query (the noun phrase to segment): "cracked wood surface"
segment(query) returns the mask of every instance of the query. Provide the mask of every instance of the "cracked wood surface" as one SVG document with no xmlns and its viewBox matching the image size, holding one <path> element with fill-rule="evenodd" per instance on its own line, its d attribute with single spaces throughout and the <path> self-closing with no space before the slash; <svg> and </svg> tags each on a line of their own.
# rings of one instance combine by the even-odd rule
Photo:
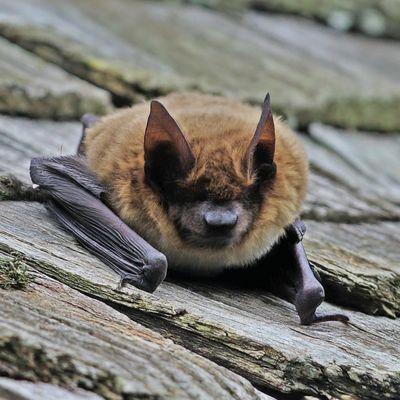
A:
<svg viewBox="0 0 400 400">
<path fill-rule="evenodd" d="M 319 223 L 311 221 L 306 221 L 308 230 L 304 243 L 310 260 L 315 266 L 320 275 L 327 294 L 327 298 L 337 303 L 354 307 L 370 314 L 385 315 L 393 318 L 400 315 L 400 255 L 399 242 L 400 222 L 392 222 L 349 224 Z"/>
<path fill-rule="evenodd" d="M 271 93 L 274 105 L 302 125 L 318 120 L 335 125 L 385 131 L 399 130 L 400 82 L 398 72 L 400 61 L 400 44 L 347 35 L 324 28 L 315 23 L 292 17 L 272 16 L 248 11 L 239 21 L 203 8 L 146 1 L 116 0 L 112 3 L 102 0 L 93 7 L 91 1 L 21 1 L 1 0 L 0 34 L 72 73 L 107 89 L 116 96 L 136 101 L 175 89 L 194 88 L 209 92 L 217 92 L 260 103 L 268 89 Z"/>
<path fill-rule="evenodd" d="M 381 135 L 374 133 L 343 131 L 315 123 L 310 126 L 309 135 L 303 138 L 310 161 L 312 171 L 308 196 L 304 211 L 304 217 L 319 220 L 327 220 L 339 222 L 364 222 L 384 220 L 400 221 L 400 170 L 398 156 L 400 149 L 400 137 L 396 134 Z"/>
<path fill-rule="evenodd" d="M 118 290 L 116 274 L 81 248 L 50 220 L 43 206 L 31 203 L 15 202 L 1 202 L 0 207 L 2 218 L 0 229 L 0 244 L 2 257 L 23 255 L 24 262 L 32 268 L 90 296 L 111 304 L 135 320 L 157 331 L 190 349 L 244 376 L 259 387 L 294 394 L 309 394 L 336 397 L 346 394 L 372 399 L 395 399 L 400 389 L 399 341 L 400 319 L 392 320 L 385 317 L 373 317 L 354 311 L 346 311 L 351 320 L 351 324 L 328 323 L 306 327 L 299 325 L 297 314 L 292 305 L 269 294 L 264 290 L 253 288 L 239 288 L 228 284 L 211 282 L 187 282 L 181 279 L 167 281 L 152 295 L 130 287 Z M 320 308 L 324 311 L 343 311 L 338 307 L 326 303 Z"/>
<path fill-rule="evenodd" d="M 53 400 L 57 399 L 70 400 L 102 400 L 104 398 L 88 391 L 79 389 L 73 392 L 48 383 L 34 383 L 29 381 L 6 378 L 0 378 L 0 398 L 3 400 Z"/>
<path fill-rule="evenodd" d="M 386 37 L 396 39 L 400 39 L 400 12 L 398 0 L 311 0 L 306 1 L 288 0 L 250 0 L 250 3 L 259 10 L 271 11 L 274 12 L 300 15 L 307 18 L 311 18 L 337 29 L 345 31 L 355 31 L 373 37 Z"/>
<path fill-rule="evenodd" d="M 0 310 L 0 374 L 11 379 L 22 379 L 36 383 L 41 382 L 47 383 L 15 385 L 8 380 L 0 379 L 0 394 L 10 389 L 15 396 L 27 394 L 28 399 L 53 399 L 57 398 L 90 400 L 100 399 L 115 400 L 133 398 L 149 398 L 248 399 L 273 399 L 253 388 L 247 380 L 177 345 L 131 320 L 126 316 L 109 307 L 41 274 L 33 273 L 34 282 L 24 291 L 0 290 L 1 299 Z"/>
<path fill-rule="evenodd" d="M 66 119 L 78 119 L 82 114 L 90 112 L 102 114 L 111 109 L 110 97 L 108 93 L 78 78 L 67 73 L 62 69 L 45 61 L 29 52 L 3 39 L 0 39 L 0 114 L 24 115 L 37 118 Z"/>
<path fill-rule="evenodd" d="M 29 175 L 29 168 L 31 157 L 36 156 L 70 154 L 76 153 L 82 131 L 82 124 L 77 122 L 67 122 L 37 121 L 24 118 L 16 118 L 0 115 L 0 175 L 11 174 L 25 182 L 31 182 Z"/>
</svg>

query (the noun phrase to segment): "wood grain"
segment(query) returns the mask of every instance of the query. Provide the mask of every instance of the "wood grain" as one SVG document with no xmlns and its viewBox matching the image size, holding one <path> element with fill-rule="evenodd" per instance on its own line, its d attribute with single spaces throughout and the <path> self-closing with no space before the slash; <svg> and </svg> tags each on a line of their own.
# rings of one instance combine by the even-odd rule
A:
<svg viewBox="0 0 400 400">
<path fill-rule="evenodd" d="M 177 280 L 163 283 L 153 296 L 131 287 L 117 290 L 117 276 L 108 268 L 78 246 L 50 220 L 42 206 L 26 203 L 2 202 L 0 206 L 0 212 L 3 216 L 0 227 L 0 247 L 4 258 L 12 253 L 24 255 L 24 261 L 33 268 L 85 294 L 107 302 L 137 321 L 157 331 L 190 349 L 244 376 L 259 387 L 276 390 L 280 392 L 335 396 L 351 394 L 364 398 L 379 399 L 395 399 L 400 388 L 398 354 L 400 350 L 398 340 L 400 320 L 368 316 L 359 312 L 346 310 L 352 322 L 347 326 L 337 323 L 330 323 L 308 327 L 300 326 L 293 306 L 259 289 L 241 289 L 211 282 L 188 282 Z M 322 311 L 344 311 L 338 307 L 325 303 Z"/>
<path fill-rule="evenodd" d="M 103 114 L 111 109 L 111 101 L 108 93 L 68 73 L 53 64 L 44 61 L 40 58 L 3 39 L 0 39 L 0 114 L 23 115 L 36 118 L 63 119 L 78 119 L 85 113 Z"/>
<path fill-rule="evenodd" d="M 174 344 L 170 341 L 134 322 L 124 315 L 103 304 L 42 275 L 33 273 L 35 282 L 24 291 L 1 291 L 0 320 L 0 374 L 19 379 L 24 379 L 34 382 L 45 382 L 72 390 L 82 388 L 93 392 L 106 399 L 146 398 L 263 399 L 271 398 L 254 389 L 246 380 L 223 368 Z"/>
<path fill-rule="evenodd" d="M 173 90 L 192 89 L 221 93 L 255 103 L 260 103 L 268 90 L 271 94 L 274 107 L 302 125 L 318 120 L 339 126 L 363 128 L 369 130 L 394 131 L 399 130 L 400 78 L 396 72 L 399 67 L 399 44 L 346 35 L 326 29 L 315 23 L 292 17 L 277 17 L 247 12 L 240 21 L 199 7 L 181 6 L 160 2 L 124 0 L 116 0 L 112 3 L 101 0 L 93 7 L 91 1 L 44 1 L 39 4 L 32 0 L 19 1 L 1 0 L 2 16 L 0 23 L 0 34 L 40 56 L 128 101 L 136 101 Z"/>
</svg>

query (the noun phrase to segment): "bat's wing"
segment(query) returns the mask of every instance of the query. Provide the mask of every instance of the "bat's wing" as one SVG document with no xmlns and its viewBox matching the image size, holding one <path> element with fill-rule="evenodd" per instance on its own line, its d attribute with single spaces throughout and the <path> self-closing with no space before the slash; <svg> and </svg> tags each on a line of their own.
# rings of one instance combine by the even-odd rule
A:
<svg viewBox="0 0 400 400">
<path fill-rule="evenodd" d="M 307 325 L 313 323 L 327 321 L 340 321 L 345 323 L 349 321 L 348 317 L 342 314 L 316 314 L 316 309 L 323 302 L 325 295 L 324 290 L 321 284 L 314 275 L 306 255 L 302 242 L 306 229 L 305 225 L 301 220 L 296 220 L 286 231 L 287 235 L 280 244 L 282 247 L 281 256 L 286 258 L 286 262 L 290 263 L 295 274 L 294 284 L 295 288 L 294 303 L 302 324 Z"/>
<path fill-rule="evenodd" d="M 32 182 L 39 185 L 39 190 L 48 197 L 47 207 L 59 223 L 76 238 L 85 247 L 117 272 L 121 277 L 121 284 L 128 282 L 139 288 L 150 292 L 154 291 L 166 276 L 167 266 L 166 257 L 150 245 L 130 228 L 104 203 L 106 188 L 100 183 L 89 169 L 84 158 L 77 156 L 61 156 L 52 158 L 32 158 L 30 170 Z"/>
</svg>

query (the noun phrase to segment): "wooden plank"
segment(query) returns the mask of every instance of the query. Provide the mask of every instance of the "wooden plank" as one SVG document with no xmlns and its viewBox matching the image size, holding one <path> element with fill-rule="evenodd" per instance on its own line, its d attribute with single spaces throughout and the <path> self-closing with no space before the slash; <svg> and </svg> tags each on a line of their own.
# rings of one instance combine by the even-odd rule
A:
<svg viewBox="0 0 400 400">
<path fill-rule="evenodd" d="M 318 120 L 342 126 L 363 128 L 369 130 L 394 131 L 399 129 L 400 79 L 396 72 L 399 67 L 400 44 L 367 40 L 361 37 L 342 35 L 307 21 L 284 17 L 272 17 L 249 12 L 241 21 L 201 8 L 146 1 L 117 0 L 112 3 L 102 0 L 93 8 L 91 1 L 44 1 L 39 4 L 31 0 L 17 1 L 1 0 L 2 14 L 0 33 L 12 41 L 75 74 L 108 90 L 119 98 L 137 101 L 143 98 L 177 89 L 195 88 L 204 91 L 221 93 L 256 103 L 262 102 L 266 91 L 270 91 L 275 109 L 285 113 L 302 125 Z M 278 27 L 270 30 L 269 25 Z"/>
<path fill-rule="evenodd" d="M 302 214 L 303 218 L 319 221 L 342 222 L 371 222 L 383 220 L 397 220 L 399 212 L 397 207 L 392 204 L 385 201 L 380 202 L 375 198 L 374 200 L 361 196 L 346 186 L 335 180 L 335 176 L 326 176 L 312 164 L 308 191 Z M 312 156 L 314 152 L 308 152 Z M 317 146 L 314 150 L 318 150 Z"/>
<path fill-rule="evenodd" d="M 107 305 L 83 295 L 68 287 L 40 274 L 34 274 L 34 282 L 24 291 L 0 290 L 2 300 L 0 306 L 0 374 L 15 379 L 24 379 L 34 382 L 46 382 L 47 385 L 5 382 L 0 379 L 0 395 L 5 386 L 18 395 L 28 391 L 27 399 L 61 398 L 80 399 L 97 399 L 120 400 L 129 398 L 236 399 L 273 399 L 252 387 L 250 383 L 241 377 L 175 344 L 156 333 L 136 323 Z M 81 392 L 82 388 L 97 395 Z M 68 392 L 58 387 L 67 388 Z"/>
<path fill-rule="evenodd" d="M 52 400 L 56 399 L 71 400 L 102 400 L 104 398 L 84 390 L 80 390 L 73 392 L 48 383 L 34 383 L 22 380 L 17 380 L 1 377 L 0 380 L 0 398 L 3 400 Z"/>
<path fill-rule="evenodd" d="M 236 0 L 243 6 L 249 6 L 263 11 L 290 14 L 300 15 L 307 18 L 311 18 L 328 25 L 336 29 L 346 31 L 355 31 L 373 37 L 387 37 L 396 39 L 400 39 L 400 13 L 397 0 L 311 0 L 306 1 L 286 0 Z"/>
<path fill-rule="evenodd" d="M 304 217 L 319 220 L 327 220 L 339 222 L 364 222 L 380 220 L 400 221 L 400 169 L 398 165 L 398 155 L 400 151 L 400 139 L 397 134 L 391 134 L 383 135 L 375 133 L 344 131 L 320 124 L 315 123 L 310 125 L 309 136 L 302 136 L 310 159 L 312 171 L 308 196 L 304 211 Z"/>
<path fill-rule="evenodd" d="M 59 67 L 44 61 L 40 58 L 3 39 L 0 39 L 0 112 L 4 114 L 21 115 L 37 118 L 62 119 L 77 119 L 85 113 L 103 114 L 112 108 L 109 93 L 67 73 Z"/>
<path fill-rule="evenodd" d="M 381 135 L 374 133 L 370 134 L 350 131 L 344 131 L 320 124 L 315 123 L 310 126 L 310 137 L 314 143 L 318 144 L 320 152 L 316 154 L 316 150 L 310 150 L 312 164 L 320 171 L 327 175 L 334 176 L 338 182 L 356 191 L 358 195 L 388 203 L 400 205 L 400 169 L 399 165 L 400 137 L 396 134 Z"/>
<path fill-rule="evenodd" d="M 393 317 L 400 316 L 400 257 L 399 240 L 400 222 L 394 222 L 347 224 L 319 223 L 308 221 L 308 233 L 305 239 L 305 245 L 310 259 L 319 272 L 327 294 L 327 298 L 344 305 L 351 306 L 371 314 L 385 315 Z"/>
<path fill-rule="evenodd" d="M 176 1 L 185 4 L 195 4 L 231 14 L 242 14 L 247 8 L 269 13 L 299 16 L 317 21 L 339 31 L 356 32 L 372 37 L 380 37 L 400 39 L 400 13 L 397 0 L 310 0 L 306 1 L 288 0 L 168 0 L 164 0 L 169 2 Z"/>
<path fill-rule="evenodd" d="M 29 171 L 30 159 L 35 156 L 70 154 L 75 154 L 81 136 L 82 128 L 81 123 L 75 122 L 64 122 L 38 121 L 22 118 L 16 118 L 5 116 L 0 116 L 0 175 L 11 174 L 25 182 L 30 182 Z"/>
<path fill-rule="evenodd" d="M 353 322 L 347 326 L 335 322 L 307 327 L 299 325 L 293 306 L 258 289 L 240 289 L 211 282 L 185 282 L 181 280 L 166 282 L 152 295 L 130 287 L 118 290 L 116 274 L 75 244 L 74 240 L 61 231 L 49 219 L 43 207 L 35 204 L 4 202 L 0 204 L 0 243 L 2 255 L 21 254 L 28 265 L 84 293 L 112 304 L 136 320 L 171 337 L 186 347 L 230 368 L 259 386 L 287 393 L 339 397 L 345 394 L 372 399 L 396 399 L 400 389 L 400 366 L 398 362 L 400 321 L 381 317 L 373 317 L 354 311 L 346 311 Z M 321 309 L 337 312 L 341 309 L 325 303 Z"/>
</svg>

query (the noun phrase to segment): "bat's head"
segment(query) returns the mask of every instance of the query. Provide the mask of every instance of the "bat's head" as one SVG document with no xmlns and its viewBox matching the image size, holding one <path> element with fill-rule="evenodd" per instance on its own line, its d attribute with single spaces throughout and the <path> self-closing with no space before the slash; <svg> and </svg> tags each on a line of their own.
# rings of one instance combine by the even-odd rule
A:
<svg viewBox="0 0 400 400">
<path fill-rule="evenodd" d="M 276 166 L 274 162 L 275 144 L 275 132 L 268 94 L 264 102 L 260 120 L 254 132 L 241 132 L 238 136 L 225 131 L 219 136 L 191 136 L 190 142 L 176 122 L 160 102 L 153 101 L 146 129 L 144 146 L 145 150 L 145 175 L 148 185 L 160 196 L 169 219 L 174 225 L 181 239 L 191 247 L 220 249 L 239 244 L 252 228 L 264 198 L 268 195 L 268 190 L 273 187 L 276 174 Z"/>
</svg>

